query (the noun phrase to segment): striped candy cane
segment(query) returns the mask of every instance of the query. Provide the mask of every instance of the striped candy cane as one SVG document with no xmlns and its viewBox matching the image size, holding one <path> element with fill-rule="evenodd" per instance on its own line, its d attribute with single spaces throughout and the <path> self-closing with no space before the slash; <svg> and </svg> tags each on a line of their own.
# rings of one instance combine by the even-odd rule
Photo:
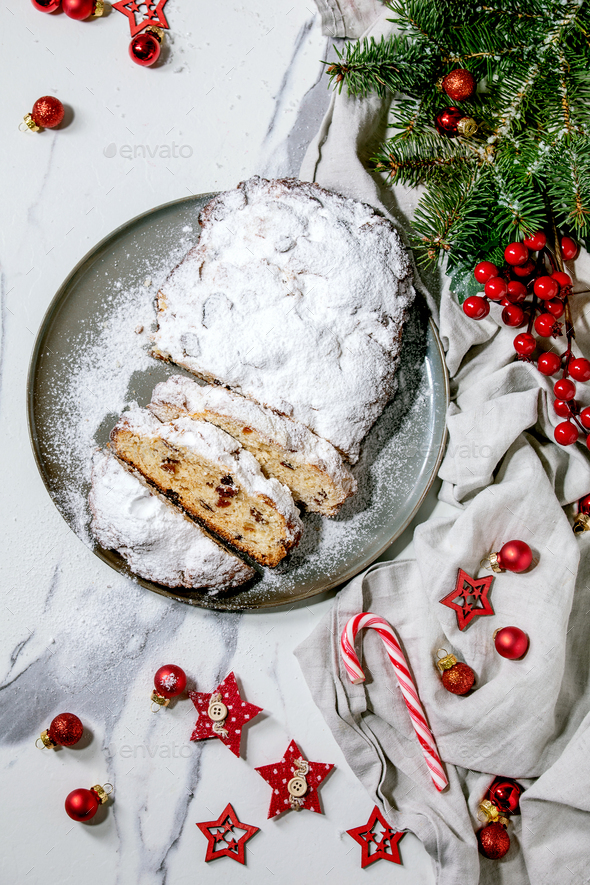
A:
<svg viewBox="0 0 590 885">
<path fill-rule="evenodd" d="M 395 634 L 389 623 L 382 618 L 371 613 L 362 613 L 352 617 L 347 623 L 341 635 L 341 649 L 344 665 L 353 684 L 364 682 L 365 677 L 354 649 L 354 644 L 357 633 L 363 628 L 373 628 L 380 635 L 396 673 L 399 685 L 409 712 L 413 726 L 423 750 L 426 762 L 435 786 L 440 792 L 449 784 L 443 768 L 434 737 L 429 727 L 405 658 Z"/>
</svg>

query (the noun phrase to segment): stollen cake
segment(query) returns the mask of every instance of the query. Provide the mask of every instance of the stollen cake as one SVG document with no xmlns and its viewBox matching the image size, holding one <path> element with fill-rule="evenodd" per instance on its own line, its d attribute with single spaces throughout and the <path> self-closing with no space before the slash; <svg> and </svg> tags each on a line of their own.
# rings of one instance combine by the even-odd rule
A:
<svg viewBox="0 0 590 885">
<path fill-rule="evenodd" d="M 117 550 L 127 562 L 133 572 L 141 577 L 169 587 L 178 587 L 223 590 L 243 584 L 255 576 L 255 570 L 209 537 L 199 526 L 151 489 L 137 476 L 121 464 L 112 453 L 99 450 L 94 454 L 92 464 L 92 483 L 89 500 L 92 516 L 91 529 L 97 541 L 106 549 Z"/>
<path fill-rule="evenodd" d="M 295 179 L 267 181 L 256 176 L 210 201 L 200 214 L 201 239 L 163 284 L 157 298 L 157 329 L 154 335 L 153 356 L 178 364 L 208 382 L 224 385 L 310 428 L 354 462 L 358 459 L 361 441 L 393 395 L 404 321 L 414 296 L 409 260 L 394 226 L 367 205 Z"/>
<path fill-rule="evenodd" d="M 167 422 L 186 416 L 214 424 L 228 433 L 256 457 L 265 476 L 274 477 L 289 488 L 295 500 L 306 505 L 307 509 L 329 516 L 335 515 L 344 501 L 356 491 L 356 481 L 337 450 L 325 440 L 318 437 L 306 427 L 223 387 L 210 385 L 201 385 L 185 376 L 175 375 L 155 387 L 148 409 L 162 421 Z"/>
<path fill-rule="evenodd" d="M 302 531 L 302 523 L 289 490 L 275 479 L 265 478 L 256 459 L 228 434 L 213 424 L 185 417 L 169 423 L 162 423 L 148 410 L 135 407 L 122 415 L 111 434 L 111 444 L 117 456 L 136 469 L 159 490 L 207 528 L 263 565 L 276 566 L 298 542 Z"/>
</svg>

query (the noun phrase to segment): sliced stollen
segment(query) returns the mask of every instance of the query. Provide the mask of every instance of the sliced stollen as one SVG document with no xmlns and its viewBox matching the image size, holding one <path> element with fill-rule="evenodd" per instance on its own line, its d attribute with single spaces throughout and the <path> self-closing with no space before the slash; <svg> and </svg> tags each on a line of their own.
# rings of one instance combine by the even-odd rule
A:
<svg viewBox="0 0 590 885">
<path fill-rule="evenodd" d="M 92 483 L 88 501 L 92 512 L 91 531 L 101 547 L 118 551 L 136 575 L 166 586 L 218 591 L 242 585 L 257 574 L 253 568 L 226 550 L 179 510 L 160 496 L 128 468 L 122 465 L 112 453 L 99 450 L 94 454 L 92 462 Z"/>
<path fill-rule="evenodd" d="M 338 451 L 327 441 L 318 437 L 305 426 L 258 404 L 223 387 L 210 385 L 202 385 L 184 376 L 176 375 L 157 385 L 147 408 L 164 423 L 186 416 L 215 424 L 240 442 L 242 446 L 254 455 L 266 476 L 275 478 L 288 487 L 296 501 L 305 504 L 309 510 L 328 516 L 335 515 L 344 501 L 356 491 L 357 483 Z"/>
<path fill-rule="evenodd" d="M 169 423 L 162 423 L 148 410 L 137 407 L 123 414 L 111 434 L 111 443 L 117 455 L 136 469 L 163 493 L 206 527 L 262 565 L 276 566 L 301 538 L 302 524 L 289 490 L 276 480 L 265 478 L 256 459 L 228 434 L 213 424 L 185 417 Z"/>
</svg>

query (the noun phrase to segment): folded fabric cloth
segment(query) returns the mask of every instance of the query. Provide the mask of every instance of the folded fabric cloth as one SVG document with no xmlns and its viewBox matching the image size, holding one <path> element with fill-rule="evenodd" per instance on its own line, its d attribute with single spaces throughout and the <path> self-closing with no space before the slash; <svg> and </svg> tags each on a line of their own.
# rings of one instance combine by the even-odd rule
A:
<svg viewBox="0 0 590 885">
<path fill-rule="evenodd" d="M 531 364 L 514 361 L 514 330 L 501 326 L 497 304 L 481 323 L 467 319 L 444 279 L 440 302 L 440 331 L 452 380 L 453 401 L 448 412 L 449 445 L 439 474 L 443 481 L 441 498 L 457 508 L 454 515 L 423 522 L 413 536 L 416 560 L 377 564 L 348 584 L 337 596 L 332 610 L 296 652 L 310 690 L 354 772 L 396 828 L 411 830 L 421 839 L 433 859 L 438 885 L 581 883 L 590 881 L 590 764 L 590 533 L 574 536 L 570 522 L 575 501 L 590 492 L 590 465 L 584 441 L 565 449 L 553 442 L 553 428 L 559 421 L 552 408 L 552 380 L 542 377 Z M 411 217 L 420 193 L 397 187 L 385 191 L 360 162 L 389 103 L 376 98 L 352 99 L 343 92 L 334 95 L 326 117 L 302 164 L 301 177 L 370 203 L 403 225 Z M 376 634 L 368 630 L 361 639 L 367 682 L 352 686 L 340 658 L 339 639 L 348 618 L 362 611 L 371 611 L 391 622 L 404 648 L 451 783 L 441 794 L 434 789 L 385 648 Z M 530 544 L 536 563 L 526 574 L 496 574 L 489 596 L 495 615 L 475 618 L 465 631 L 459 631 L 454 611 L 439 603 L 453 588 L 459 567 L 476 577 L 482 558 L 515 537 Z M 527 788 L 521 799 L 521 815 L 510 818 L 511 849 L 501 861 L 488 860 L 477 853 L 478 807 L 495 775 L 515 778 Z M 575 264 L 575 295 L 572 299 L 578 350 L 590 354 L 590 260 L 584 251 Z M 464 698 L 446 693 L 434 663 L 438 648 L 444 648 L 475 669 L 477 689 Z M 518 626 L 530 636 L 530 649 L 522 661 L 505 660 L 494 650 L 493 631 L 508 625 Z M 378 37 L 395 29 L 388 9 L 381 9 L 366 34 Z M 360 8 L 364 23 L 375 4 L 358 2 L 346 7 L 348 16 Z M 580 384 L 577 392 L 590 404 L 589 392 Z M 335 14 L 343 5 L 322 1 Z M 345 35 L 358 36 L 353 26 Z"/>
</svg>

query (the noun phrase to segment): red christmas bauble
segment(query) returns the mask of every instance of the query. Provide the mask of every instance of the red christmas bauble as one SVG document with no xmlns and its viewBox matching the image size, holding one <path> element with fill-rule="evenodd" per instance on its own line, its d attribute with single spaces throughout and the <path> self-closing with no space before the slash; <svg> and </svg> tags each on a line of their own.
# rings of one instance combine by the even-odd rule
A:
<svg viewBox="0 0 590 885">
<path fill-rule="evenodd" d="M 576 392 L 576 386 L 569 378 L 562 378 L 555 382 L 554 387 L 554 393 L 557 399 L 568 401 L 572 400 L 575 396 Z"/>
<path fill-rule="evenodd" d="M 536 347 L 536 342 L 534 337 L 530 334 L 525 332 L 526 333 L 521 333 L 514 338 L 513 346 L 519 355 L 530 356 L 534 351 Z"/>
<path fill-rule="evenodd" d="M 458 662 L 448 669 L 444 670 L 442 674 L 442 682 L 446 690 L 457 695 L 463 695 L 470 691 L 474 684 L 475 680 L 475 675 L 472 669 L 466 663 Z"/>
<path fill-rule="evenodd" d="M 546 301 L 544 305 L 545 310 L 552 314 L 556 319 L 562 316 L 564 312 L 565 307 L 562 301 L 555 299 L 557 300 Z"/>
<path fill-rule="evenodd" d="M 585 496 L 578 501 L 578 513 L 590 514 L 590 494 Z M 590 412 L 590 409 L 586 410 Z"/>
<path fill-rule="evenodd" d="M 33 6 L 40 11 L 49 13 L 53 12 L 59 8 L 61 0 L 32 0 Z"/>
<path fill-rule="evenodd" d="M 545 352 L 539 355 L 537 363 L 537 369 L 542 375 L 550 376 L 556 373 L 561 367 L 561 361 L 558 355 L 552 352 Z M 558 411 L 557 414 L 561 414 Z"/>
<path fill-rule="evenodd" d="M 95 815 L 98 809 L 100 802 L 95 792 L 88 789 L 81 788 L 75 790 L 68 794 L 65 801 L 65 808 L 66 812 L 71 819 L 82 822 L 92 819 Z"/>
<path fill-rule="evenodd" d="M 581 382 L 585 382 L 590 380 L 590 361 L 584 358 L 577 358 L 569 362 L 568 367 L 569 373 L 574 380 Z"/>
<path fill-rule="evenodd" d="M 510 626 L 501 629 L 496 632 L 494 638 L 496 650 L 501 656 L 511 660 L 517 660 L 524 657 L 528 649 L 529 643 L 529 639 L 526 633 L 517 627 Z"/>
<path fill-rule="evenodd" d="M 31 116 L 34 122 L 38 127 L 45 128 L 54 128 L 62 122 L 65 113 L 63 104 L 60 100 L 53 96 L 43 96 L 36 101 L 31 112 Z"/>
<path fill-rule="evenodd" d="M 477 83 L 471 72 L 465 69 L 455 69 L 445 76 L 441 82 L 441 87 L 452 100 L 460 102 L 470 98 L 475 94 Z"/>
<path fill-rule="evenodd" d="M 161 45 L 160 41 L 154 34 L 145 32 L 139 34 L 132 39 L 129 46 L 129 55 L 136 64 L 143 66 L 151 66 L 158 60 L 161 50 Z"/>
<path fill-rule="evenodd" d="M 590 429 L 590 407 L 588 407 L 583 409 L 580 413 L 580 420 L 585 429 Z"/>
<path fill-rule="evenodd" d="M 488 798 L 499 810 L 505 814 L 520 814 L 519 802 L 521 794 L 524 792 L 524 788 L 515 781 L 507 779 L 505 780 L 498 778 L 492 784 L 488 792 Z"/>
<path fill-rule="evenodd" d="M 477 281 L 481 283 L 485 283 L 492 278 L 498 276 L 498 268 L 492 263 L 488 261 L 481 261 L 476 266 L 474 270 L 474 275 Z"/>
<path fill-rule="evenodd" d="M 83 734 L 83 724 L 77 715 L 66 712 L 58 715 L 52 721 L 48 731 L 49 738 L 55 743 L 64 746 L 71 746 L 77 743 L 81 738 Z"/>
<path fill-rule="evenodd" d="M 505 247 L 504 256 L 507 263 L 513 266 L 523 266 L 528 260 L 529 255 L 528 248 L 522 243 L 514 242 Z"/>
<path fill-rule="evenodd" d="M 503 323 L 510 327 L 518 327 L 523 323 L 525 316 L 523 309 L 516 304 L 509 303 L 504 308 L 501 317 Z"/>
<path fill-rule="evenodd" d="M 552 276 L 541 276 L 534 281 L 534 293 L 543 300 L 553 300 L 559 293 L 560 287 L 558 282 Z"/>
<path fill-rule="evenodd" d="M 499 301 L 507 294 L 508 288 L 506 281 L 501 277 L 494 277 L 485 282 L 485 296 L 491 300 Z"/>
<path fill-rule="evenodd" d="M 479 851 L 488 858 L 493 859 L 498 859 L 504 856 L 508 851 L 510 847 L 510 838 L 504 826 L 498 822 L 493 822 L 488 824 L 478 832 Z"/>
<path fill-rule="evenodd" d="M 539 251 L 546 246 L 547 240 L 546 235 L 542 232 L 538 232 L 524 239 L 524 244 L 530 249 L 534 251 Z"/>
<path fill-rule="evenodd" d="M 467 298 L 463 303 L 463 312 L 469 317 L 476 320 L 480 320 L 486 317 L 489 313 L 490 308 L 487 300 L 480 296 L 475 295 Z"/>
<path fill-rule="evenodd" d="M 554 410 L 558 416 L 563 418 L 567 418 L 571 417 L 572 413 L 570 405 L 566 401 L 560 400 L 555 400 L 553 404 Z"/>
<path fill-rule="evenodd" d="M 162 696 L 168 699 L 172 698 L 182 693 L 186 686 L 186 674 L 181 668 L 175 665 L 163 665 L 156 673 L 154 679 L 154 685 L 157 692 Z"/>
<path fill-rule="evenodd" d="M 527 290 L 525 286 L 518 281 L 510 281 L 507 286 L 507 299 L 514 304 L 520 303 L 526 299 L 527 295 Z"/>
<path fill-rule="evenodd" d="M 88 18 L 96 13 L 99 13 L 99 9 L 96 9 L 97 5 L 97 0 L 62 0 L 63 10 L 70 18 L 77 20 L 83 20 Z"/>
<path fill-rule="evenodd" d="M 556 426 L 554 430 L 554 439 L 560 444 L 565 446 L 573 444 L 578 440 L 579 433 L 575 425 L 569 421 L 564 421 Z"/>
<path fill-rule="evenodd" d="M 579 250 L 579 246 L 572 238 L 565 236 L 561 240 L 561 253 L 564 260 L 572 260 L 577 257 Z"/>
<path fill-rule="evenodd" d="M 453 107 L 448 107 L 438 113 L 435 118 L 435 125 L 439 134 L 455 138 L 458 134 L 458 123 L 465 115 L 459 108 Z"/>
<path fill-rule="evenodd" d="M 513 273 L 517 276 L 522 278 L 530 276 L 533 272 L 535 268 L 535 264 L 532 260 L 528 260 L 521 266 L 514 265 L 511 269 Z"/>
<path fill-rule="evenodd" d="M 531 565 L 532 559 L 532 550 L 526 542 L 519 540 L 511 540 L 503 545 L 497 555 L 498 563 L 500 568 L 517 573 L 523 572 Z"/>
</svg>

